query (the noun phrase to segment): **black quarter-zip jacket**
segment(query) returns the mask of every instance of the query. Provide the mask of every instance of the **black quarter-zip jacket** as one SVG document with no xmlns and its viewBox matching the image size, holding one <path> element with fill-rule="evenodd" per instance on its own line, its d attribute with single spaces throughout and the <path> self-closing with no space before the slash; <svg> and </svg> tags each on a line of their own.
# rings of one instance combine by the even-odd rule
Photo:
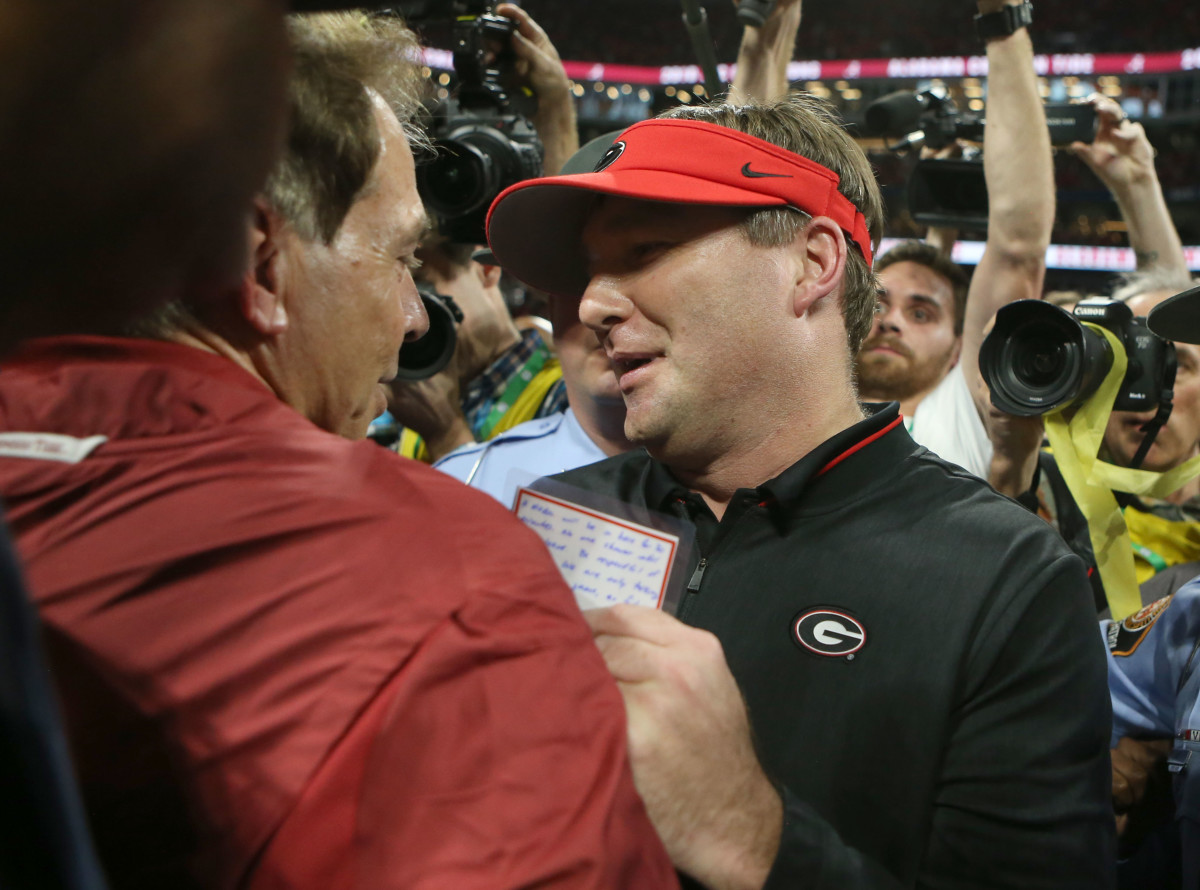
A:
<svg viewBox="0 0 1200 890">
<path fill-rule="evenodd" d="M 970 474 L 934 456 L 906 434 L 894 403 L 826 441 L 776 478 L 753 489 L 738 490 L 719 523 L 701 499 L 641 450 L 559 475 L 559 481 L 690 520 L 697 526 L 698 547 L 677 617 L 717 635 L 747 703 L 760 760 L 784 796 L 785 818 L 780 848 L 766 887 L 840 890 L 904 887 L 1094 888 L 1111 886 L 1114 851 L 1108 742 L 1111 722 L 1104 653 L 1084 568 L 1050 527 Z"/>
</svg>

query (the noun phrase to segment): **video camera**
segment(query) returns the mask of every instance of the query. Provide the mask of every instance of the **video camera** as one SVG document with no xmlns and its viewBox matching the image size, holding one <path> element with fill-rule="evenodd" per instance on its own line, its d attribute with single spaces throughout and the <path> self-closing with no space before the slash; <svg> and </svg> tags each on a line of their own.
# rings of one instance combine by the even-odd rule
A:
<svg viewBox="0 0 1200 890">
<path fill-rule="evenodd" d="M 888 148 L 899 153 L 922 144 L 934 150 L 949 146 L 959 139 L 982 143 L 985 121 L 982 116 L 959 110 L 950 96 L 942 89 L 928 89 L 919 92 L 899 91 L 884 96 L 870 104 L 864 113 L 867 133 L 899 140 Z M 923 159 L 918 161 L 909 178 L 907 192 L 910 213 L 917 222 L 927 225 L 987 229 L 988 197 L 980 151 L 975 149 L 966 152 L 963 159 Z M 1096 111 L 1091 104 L 1051 103 L 1044 106 L 1052 146 L 1065 146 L 1077 141 L 1092 142 L 1096 128 Z"/>
<path fill-rule="evenodd" d="M 452 25 L 453 65 L 459 83 L 453 95 L 433 109 L 429 129 L 437 153 L 433 160 L 418 165 L 417 184 L 424 204 L 437 223 L 438 232 L 456 243 L 480 244 L 486 242 L 485 223 L 487 210 L 495 197 L 508 186 L 542 174 L 543 147 L 529 118 L 536 111 L 536 97 L 516 81 L 511 43 L 514 21 L 494 14 L 494 0 L 408 0 L 394 9 L 410 24 L 447 22 Z"/>
<path fill-rule="evenodd" d="M 1140 412 L 1159 409 L 1158 427 L 1170 413 L 1176 367 L 1175 345 L 1150 332 L 1144 318 L 1135 318 L 1126 303 L 1103 298 L 1081 300 L 1072 313 L 1038 300 L 1020 300 L 998 310 L 993 328 L 980 347 L 979 368 L 991 391 L 991 403 L 1004 412 L 1020 416 L 1040 416 L 1084 401 L 1097 390 L 1112 366 L 1114 355 L 1107 339 L 1082 322 L 1101 326 L 1115 334 L 1126 354 L 1128 365 L 1114 404 L 1114 410 Z"/>
</svg>

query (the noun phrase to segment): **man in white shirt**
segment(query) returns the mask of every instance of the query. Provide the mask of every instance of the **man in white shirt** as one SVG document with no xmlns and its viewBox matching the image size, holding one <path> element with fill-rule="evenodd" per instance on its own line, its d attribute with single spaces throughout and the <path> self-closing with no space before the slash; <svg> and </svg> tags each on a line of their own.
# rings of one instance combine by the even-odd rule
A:
<svg viewBox="0 0 1200 890">
<path fill-rule="evenodd" d="M 988 392 L 978 372 L 978 356 L 987 323 L 998 308 L 1018 299 L 1040 299 L 1055 206 L 1055 190 L 1050 141 L 1032 62 L 1032 47 L 1026 31 L 1020 30 L 1006 39 L 989 41 L 988 111 L 984 139 L 984 170 L 989 198 L 987 244 L 971 281 L 965 304 L 955 298 L 958 276 L 952 263 L 938 259 L 935 248 L 902 244 L 898 260 L 892 251 L 878 259 L 876 269 L 881 285 L 881 311 L 857 358 L 859 395 L 863 401 L 898 401 L 915 440 L 946 459 L 986 479 L 993 453 L 984 424 L 990 410 Z"/>
</svg>

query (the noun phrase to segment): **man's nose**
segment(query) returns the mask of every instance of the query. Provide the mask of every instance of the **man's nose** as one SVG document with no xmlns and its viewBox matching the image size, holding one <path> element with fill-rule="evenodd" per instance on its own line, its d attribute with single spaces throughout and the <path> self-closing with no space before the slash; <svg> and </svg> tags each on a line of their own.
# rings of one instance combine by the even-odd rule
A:
<svg viewBox="0 0 1200 890">
<path fill-rule="evenodd" d="M 403 305 L 405 330 L 404 342 L 412 342 L 419 339 L 429 331 L 430 321 L 423 299 L 410 274 L 405 274 Z"/>
<path fill-rule="evenodd" d="M 592 277 L 579 304 L 579 316 L 581 321 L 603 337 L 609 329 L 631 316 L 634 305 L 622 291 L 620 276 L 601 274 Z"/>
<path fill-rule="evenodd" d="M 884 303 L 879 303 L 874 322 L 877 329 L 882 332 L 898 332 L 900 329 L 899 318 L 896 309 Z"/>
</svg>

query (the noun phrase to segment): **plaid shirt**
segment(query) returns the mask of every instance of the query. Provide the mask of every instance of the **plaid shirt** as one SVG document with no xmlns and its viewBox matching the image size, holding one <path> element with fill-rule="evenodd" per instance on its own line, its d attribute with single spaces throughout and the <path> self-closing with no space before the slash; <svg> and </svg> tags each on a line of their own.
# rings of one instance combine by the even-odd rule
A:
<svg viewBox="0 0 1200 890">
<path fill-rule="evenodd" d="M 549 350 L 536 330 L 527 330 L 522 333 L 520 342 L 513 346 L 468 385 L 462 397 L 463 413 L 476 439 L 483 441 L 483 428 L 494 406 L 514 378 L 537 353 L 544 353 L 546 358 L 550 357 Z M 544 417 L 565 410 L 567 406 L 567 397 L 564 382 L 560 379 L 550 389 L 532 419 Z"/>
</svg>

